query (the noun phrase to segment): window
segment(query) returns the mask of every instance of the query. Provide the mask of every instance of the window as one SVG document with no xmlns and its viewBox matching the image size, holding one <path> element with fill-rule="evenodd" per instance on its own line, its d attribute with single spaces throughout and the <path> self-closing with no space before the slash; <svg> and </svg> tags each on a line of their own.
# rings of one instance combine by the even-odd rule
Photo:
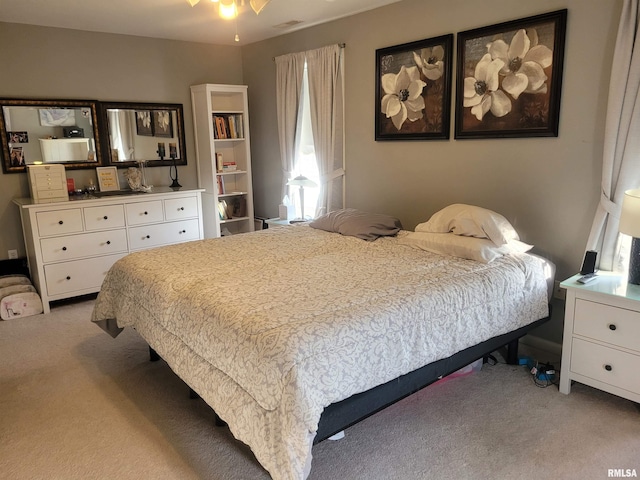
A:
<svg viewBox="0 0 640 480">
<path fill-rule="evenodd" d="M 294 162 L 294 170 L 292 178 L 302 175 L 313 181 L 318 187 L 312 188 L 308 187 L 304 189 L 304 204 L 305 208 L 304 217 L 314 218 L 316 215 L 317 206 L 321 183 L 316 159 L 311 120 L 309 89 L 306 61 L 305 63 L 302 87 L 300 109 L 298 113 L 298 124 L 296 144 L 298 145 Z M 299 187 L 290 187 L 290 196 L 292 201 L 295 206 L 296 212 L 300 211 Z"/>
</svg>

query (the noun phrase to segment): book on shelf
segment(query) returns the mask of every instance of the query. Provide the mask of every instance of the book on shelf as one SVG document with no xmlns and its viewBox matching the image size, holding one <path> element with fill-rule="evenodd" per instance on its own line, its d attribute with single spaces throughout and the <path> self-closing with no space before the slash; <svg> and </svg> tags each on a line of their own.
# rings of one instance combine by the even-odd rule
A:
<svg viewBox="0 0 640 480">
<path fill-rule="evenodd" d="M 235 161 L 224 161 L 223 164 L 223 172 L 227 172 L 236 171 L 237 169 L 237 165 Z"/>
<path fill-rule="evenodd" d="M 219 173 L 223 171 L 223 154 L 219 152 L 216 152 L 215 156 L 216 160 L 216 169 Z"/>
<path fill-rule="evenodd" d="M 213 114 L 214 137 L 216 139 L 223 139 L 227 138 L 226 131 L 226 127 L 224 123 L 224 118 L 220 116 L 214 115 Z"/>
<path fill-rule="evenodd" d="M 238 138 L 244 138 L 244 130 L 243 115 L 241 114 L 236 116 L 236 129 L 238 134 Z"/>
<path fill-rule="evenodd" d="M 214 128 L 214 139 L 239 139 L 244 138 L 243 119 L 243 114 L 225 114 L 219 115 L 213 114 L 212 117 Z"/>
<path fill-rule="evenodd" d="M 227 206 L 226 201 L 222 200 L 218 202 L 218 211 L 220 220 L 225 220 L 229 218 L 227 211 Z"/>
<path fill-rule="evenodd" d="M 224 195 L 225 193 L 224 180 L 222 176 L 217 176 L 217 181 L 218 195 Z"/>
<path fill-rule="evenodd" d="M 233 116 L 229 116 L 228 118 L 229 128 L 230 138 L 238 138 L 235 123 L 235 117 Z"/>
</svg>

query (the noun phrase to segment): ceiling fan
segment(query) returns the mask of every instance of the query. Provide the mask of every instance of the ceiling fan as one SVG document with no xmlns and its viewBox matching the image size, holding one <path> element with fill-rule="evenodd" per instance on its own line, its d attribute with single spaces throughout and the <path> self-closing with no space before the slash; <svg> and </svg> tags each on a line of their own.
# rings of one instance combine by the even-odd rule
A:
<svg viewBox="0 0 640 480">
<path fill-rule="evenodd" d="M 271 0 L 250 0 L 249 2 L 251 7 L 256 14 L 259 14 L 263 9 Z M 244 4 L 244 0 L 240 0 L 237 2 L 235 0 L 210 0 L 217 3 L 219 1 L 222 5 L 229 6 L 233 7 L 237 12 L 237 8 L 236 4 L 239 3 Z M 200 0 L 186 0 L 192 7 L 199 3 Z"/>
</svg>

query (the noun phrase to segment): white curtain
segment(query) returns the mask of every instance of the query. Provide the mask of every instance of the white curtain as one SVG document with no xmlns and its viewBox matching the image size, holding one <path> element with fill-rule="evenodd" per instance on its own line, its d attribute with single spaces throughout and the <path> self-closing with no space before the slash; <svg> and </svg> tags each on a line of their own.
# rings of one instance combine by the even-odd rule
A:
<svg viewBox="0 0 640 480">
<path fill-rule="evenodd" d="M 135 150 L 134 137 L 135 133 L 133 129 L 135 124 L 134 111 L 118 110 L 108 110 L 107 114 L 109 122 L 109 127 L 110 143 L 112 150 L 116 149 L 118 156 L 117 161 L 125 161 L 135 159 Z M 109 154 L 114 155 L 113 151 Z"/>
<path fill-rule="evenodd" d="M 287 193 L 287 183 L 294 169 L 297 146 L 296 142 L 298 126 L 298 115 L 305 60 L 305 53 L 295 53 L 275 57 L 277 78 L 276 87 L 276 93 L 278 128 L 282 170 L 283 174 L 281 198 Z"/>
<path fill-rule="evenodd" d="M 321 180 L 321 188 L 316 211 L 323 213 L 337 209 L 344 208 L 344 179 L 343 130 L 343 75 L 342 48 L 338 45 L 332 45 L 315 50 L 306 52 L 307 68 L 310 92 L 310 109 L 316 159 Z"/>
<path fill-rule="evenodd" d="M 618 231 L 620 212 L 625 189 L 640 188 L 640 37 L 637 32 L 639 21 L 639 0 L 625 0 L 623 6 L 614 53 L 607 111 L 604 146 L 601 199 L 596 213 L 586 249 L 599 251 L 599 268 L 603 270 L 621 270 L 620 252 L 621 236 Z"/>
<path fill-rule="evenodd" d="M 312 129 L 315 154 L 321 181 L 321 190 L 315 212 L 324 212 L 344 207 L 344 162 L 343 127 L 344 121 L 343 94 L 344 88 L 342 47 L 336 44 L 318 49 L 275 57 L 277 79 L 276 96 L 279 136 L 283 176 L 282 195 L 287 192 L 286 183 L 294 170 L 301 123 L 301 111 L 300 100 L 305 62 L 307 66 Z"/>
</svg>

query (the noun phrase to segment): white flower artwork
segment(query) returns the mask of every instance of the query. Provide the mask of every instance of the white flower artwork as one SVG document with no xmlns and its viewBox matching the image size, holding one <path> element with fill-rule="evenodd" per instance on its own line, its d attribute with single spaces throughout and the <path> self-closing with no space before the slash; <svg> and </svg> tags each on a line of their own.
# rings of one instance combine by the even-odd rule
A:
<svg viewBox="0 0 640 480">
<path fill-rule="evenodd" d="M 458 92 L 456 112 L 456 138 L 473 137 L 495 137 L 557 136 L 566 16 L 566 9 L 493 26 L 458 33 Z"/>
<path fill-rule="evenodd" d="M 451 90 L 450 86 L 452 57 L 453 35 L 438 37 L 376 50 L 376 140 L 437 139 L 449 138 L 449 126 Z"/>
</svg>

